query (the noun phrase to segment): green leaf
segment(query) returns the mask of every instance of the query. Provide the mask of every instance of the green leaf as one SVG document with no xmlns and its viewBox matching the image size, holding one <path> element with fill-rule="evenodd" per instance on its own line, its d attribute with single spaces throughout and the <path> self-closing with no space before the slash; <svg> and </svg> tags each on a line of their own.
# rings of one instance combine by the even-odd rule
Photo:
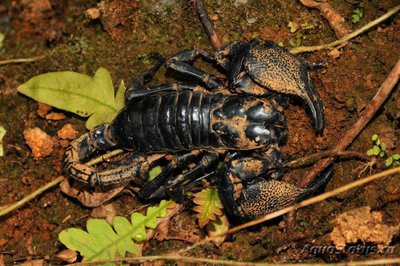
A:
<svg viewBox="0 0 400 266">
<path fill-rule="evenodd" d="M 392 156 L 394 160 L 399 160 L 400 158 L 400 154 L 395 154 Z"/>
<path fill-rule="evenodd" d="M 153 167 L 149 172 L 149 176 L 148 181 L 149 181 L 153 180 L 156 176 L 162 172 L 162 168 L 159 166 L 155 166 L 157 167 Z"/>
<path fill-rule="evenodd" d="M 7 131 L 6 130 L 3 126 L 0 126 L 0 157 L 4 155 L 3 147 L 2 142 L 2 140 L 5 135 Z"/>
<path fill-rule="evenodd" d="M 97 252 L 101 249 L 101 248 L 91 235 L 90 236 L 87 232 L 77 228 L 67 228 L 59 233 L 59 240 L 67 247 L 72 250 L 79 250 L 79 251 L 83 257 L 91 257 Z"/>
<path fill-rule="evenodd" d="M 117 244 L 118 253 L 119 253 L 121 257 L 125 257 L 127 252 L 132 254 L 139 255 L 139 250 L 138 245 L 133 242 L 132 238 L 125 238 Z M 124 235 L 129 234 L 129 231 L 132 230 L 132 224 L 125 217 L 117 216 L 113 219 L 113 224 L 114 228 L 118 235 Z"/>
<path fill-rule="evenodd" d="M 358 8 L 354 10 L 352 16 L 352 22 L 355 23 L 359 22 L 362 17 L 363 17 L 363 13 L 362 9 Z"/>
<path fill-rule="evenodd" d="M 370 149 L 367 151 L 367 155 L 372 156 L 374 155 L 374 149 Z"/>
<path fill-rule="evenodd" d="M 146 237 L 145 222 L 146 216 L 143 215 L 139 213 L 133 213 L 131 216 L 131 222 L 134 227 L 135 227 L 136 225 L 137 229 L 131 231 L 131 237 L 135 240 L 139 242 L 145 241 Z M 137 226 L 138 225 L 144 225 L 142 226 Z"/>
<path fill-rule="evenodd" d="M 87 261 L 102 260 L 110 260 L 114 259 L 117 252 L 121 257 L 125 257 L 127 253 L 139 254 L 138 246 L 131 240 L 140 241 L 146 240 L 146 230 L 145 226 L 151 221 L 155 220 L 157 223 L 157 217 L 165 217 L 167 208 L 171 202 L 163 200 L 158 207 L 153 207 L 146 217 L 139 213 L 133 213 L 131 216 L 132 224 L 126 218 L 118 216 L 114 218 L 113 223 L 114 228 L 104 220 L 98 219 L 89 219 L 87 222 L 87 232 L 77 228 L 69 228 L 60 232 L 59 239 L 64 245 L 70 249 L 78 251 Z"/>
<path fill-rule="evenodd" d="M 162 201 L 159 206 L 160 207 L 150 207 L 147 209 L 146 216 L 149 217 L 153 217 L 153 218 L 148 220 L 145 225 L 149 228 L 154 229 L 157 227 L 157 217 L 159 216 L 164 218 L 167 213 L 167 208 L 166 208 L 169 203 L 166 201 Z M 159 213 L 159 215 L 153 215 L 156 214 Z M 160 212 L 160 208 L 162 208 L 161 210 Z"/>
<path fill-rule="evenodd" d="M 381 142 L 379 138 L 378 138 L 375 143 L 376 145 L 380 146 Z"/>
<path fill-rule="evenodd" d="M 385 156 L 385 152 L 381 151 L 379 154 L 380 157 L 384 157 Z"/>
<path fill-rule="evenodd" d="M 381 151 L 379 146 L 375 145 L 374 144 L 373 151 L 373 155 L 378 155 Z"/>
<path fill-rule="evenodd" d="M 374 143 L 378 138 L 378 134 L 373 134 L 371 138 Z"/>
<path fill-rule="evenodd" d="M 386 144 L 382 142 L 380 145 L 381 150 L 384 151 L 386 150 L 387 146 Z"/>
<path fill-rule="evenodd" d="M 197 216 L 199 223 L 199 227 L 203 227 L 208 224 L 210 220 L 216 220 L 218 216 L 222 216 L 222 210 L 223 206 L 219 198 L 217 189 L 206 188 L 199 192 L 194 195 L 193 202 L 198 205 L 193 208 L 194 211 L 198 212 Z"/>
<path fill-rule="evenodd" d="M 392 165 L 393 161 L 393 157 L 390 157 L 385 161 L 385 165 L 388 167 Z"/>
<path fill-rule="evenodd" d="M 62 72 L 53 72 L 35 76 L 17 88 L 19 92 L 40 102 L 56 107 L 56 108 L 71 112 L 83 117 L 90 117 L 85 126 L 89 129 L 103 122 L 111 122 L 115 117 L 123 106 L 123 95 L 125 91 L 125 86 L 121 82 L 116 97 L 114 97 L 114 90 L 111 78 L 108 71 L 103 68 L 99 68 L 96 72 L 93 78 L 83 74 L 68 71 Z"/>
<path fill-rule="evenodd" d="M 287 26 L 288 26 L 289 29 L 291 33 L 293 33 L 297 31 L 299 27 L 299 25 L 295 22 L 290 21 Z"/>
<path fill-rule="evenodd" d="M 393 166 L 396 167 L 400 166 L 400 161 L 394 161 Z"/>
<path fill-rule="evenodd" d="M 0 32 L 0 50 L 3 48 L 4 44 L 5 35 L 4 34 Z"/>
</svg>

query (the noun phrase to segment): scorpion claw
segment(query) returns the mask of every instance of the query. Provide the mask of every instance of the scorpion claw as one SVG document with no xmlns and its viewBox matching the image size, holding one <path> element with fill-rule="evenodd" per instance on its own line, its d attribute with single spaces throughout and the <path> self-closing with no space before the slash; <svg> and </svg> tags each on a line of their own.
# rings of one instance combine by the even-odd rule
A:
<svg viewBox="0 0 400 266">
<path fill-rule="evenodd" d="M 309 84 L 305 87 L 304 92 L 301 96 L 307 103 L 310 109 L 314 122 L 314 127 L 318 134 L 322 134 L 322 133 L 324 126 L 323 104 L 322 103 L 318 93 L 313 82 L 309 79 L 308 78 Z"/>
<path fill-rule="evenodd" d="M 272 179 L 273 180 L 267 180 L 261 177 L 256 177 L 250 180 L 244 180 L 236 176 L 232 173 L 232 169 L 225 171 L 223 177 L 219 179 L 219 194 L 222 202 L 229 216 L 240 217 L 247 219 L 254 219 L 293 205 L 313 193 L 331 178 L 332 169 L 330 168 L 322 174 L 322 177 L 307 187 L 303 189 L 289 183 Z"/>
</svg>

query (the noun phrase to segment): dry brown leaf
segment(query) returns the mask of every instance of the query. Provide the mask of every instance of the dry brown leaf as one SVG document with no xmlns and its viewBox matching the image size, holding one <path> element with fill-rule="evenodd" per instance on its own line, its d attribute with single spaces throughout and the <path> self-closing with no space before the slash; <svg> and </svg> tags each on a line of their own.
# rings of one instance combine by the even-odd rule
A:
<svg viewBox="0 0 400 266">
<path fill-rule="evenodd" d="M 112 225 L 112 222 L 116 215 L 116 211 L 115 207 L 113 203 L 108 203 L 110 204 L 103 204 L 93 209 L 91 213 L 91 216 L 95 218 L 99 218 L 104 219 L 106 220 L 108 224 Z"/>
<path fill-rule="evenodd" d="M 220 246 L 225 240 L 226 239 L 226 235 L 221 236 L 217 236 L 224 233 L 228 231 L 230 226 L 228 219 L 226 215 L 223 215 L 218 217 L 216 221 L 212 221 L 207 224 L 206 226 L 206 230 L 211 240 L 216 246 Z"/>
<path fill-rule="evenodd" d="M 66 118 L 66 116 L 62 113 L 58 113 L 52 112 L 54 113 L 50 113 L 45 116 L 46 119 L 49 120 L 62 120 Z"/>
<path fill-rule="evenodd" d="M 66 179 L 61 182 L 60 187 L 61 191 L 70 196 L 78 200 L 86 207 L 94 208 L 99 206 L 104 203 L 113 198 L 123 190 L 128 184 L 123 184 L 117 187 L 97 188 L 93 191 L 90 190 L 88 186 L 74 182 L 71 186 L 68 180 Z"/>
<path fill-rule="evenodd" d="M 168 207 L 166 216 L 161 218 L 157 218 L 157 224 L 158 224 L 155 230 L 148 229 L 147 233 L 147 240 L 154 238 L 160 241 L 164 240 L 167 236 L 169 231 L 170 220 L 183 209 L 184 206 L 181 204 L 174 203 L 176 204 L 171 204 Z"/>
<path fill-rule="evenodd" d="M 67 249 L 58 253 L 58 254 L 55 256 L 61 260 L 71 264 L 72 263 L 74 263 L 77 259 L 77 257 L 78 253 L 76 251 L 68 249 Z"/>
</svg>

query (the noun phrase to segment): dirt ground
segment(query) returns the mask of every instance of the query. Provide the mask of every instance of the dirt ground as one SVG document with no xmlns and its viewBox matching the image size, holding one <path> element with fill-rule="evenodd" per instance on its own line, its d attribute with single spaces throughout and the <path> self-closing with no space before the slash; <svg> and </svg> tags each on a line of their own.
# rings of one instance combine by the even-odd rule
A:
<svg viewBox="0 0 400 266">
<path fill-rule="evenodd" d="M 189 3 L 181 0 L 115 1 L 51 0 L 5 0 L 0 3 L 0 33 L 4 34 L 4 47 L 0 48 L 0 60 L 41 56 L 46 57 L 29 63 L 0 65 L 0 123 L 7 131 L 3 140 L 4 156 L 0 157 L 0 206 L 11 204 L 59 176 L 62 171 L 62 158 L 65 147 L 57 145 L 49 156 L 39 160 L 34 160 L 22 134 L 25 129 L 38 127 L 54 138 L 65 124 L 70 123 L 81 133 L 85 132 L 84 120 L 68 113 L 63 120 L 49 120 L 38 116 L 38 103 L 18 93 L 16 88 L 35 75 L 55 71 L 74 71 L 91 75 L 100 67 L 106 67 L 116 85 L 122 79 L 127 82 L 149 68 L 148 55 L 153 51 L 169 56 L 185 48 L 196 47 L 212 52 L 212 47 Z M 400 14 L 396 15 L 346 44 L 336 59 L 325 50 L 297 55 L 309 62 L 324 62 L 326 67 L 311 72 L 325 107 L 326 127 L 322 136 L 316 136 L 309 113 L 301 100 L 288 97 L 288 107 L 285 111 L 289 126 L 289 138 L 283 150 L 288 160 L 328 150 L 334 146 L 354 123 L 400 57 Z M 400 175 L 396 174 L 345 192 L 337 196 L 297 211 L 296 228 L 302 237 L 293 240 L 286 233 L 282 218 L 231 235 L 219 248 L 210 242 L 189 252 L 190 256 L 239 261 L 257 261 L 281 263 L 308 262 L 335 262 L 400 257 L 400 235 L 398 229 L 388 245 L 393 248 L 386 252 L 357 251 L 311 252 L 304 247 L 333 245 L 330 234 L 336 225 L 332 222 L 342 213 L 365 206 L 382 215 L 382 224 L 395 227 L 400 225 Z M 294 0 L 263 1 L 259 0 L 237 1 L 204 1 L 207 9 L 223 42 L 257 38 L 279 42 L 289 49 L 300 39 L 302 45 L 314 45 L 336 41 L 335 34 L 318 10 L 306 8 Z M 84 227 L 92 211 L 65 195 L 57 187 L 37 197 L 22 207 L 0 218 L 0 266 L 37 258 L 56 264 L 63 263 L 54 256 L 65 248 L 58 240 L 58 232 L 69 227 Z M 387 147 L 385 158 L 376 157 L 376 165 L 369 167 L 366 162 L 354 159 L 335 162 L 334 175 L 325 190 L 331 190 L 368 175 L 387 169 L 384 162 L 389 156 L 400 152 L 400 92 L 398 83 L 384 106 L 348 149 L 364 154 L 373 146 L 371 136 L 376 134 Z M 162 241 L 150 240 L 142 255 L 162 254 L 190 245 L 190 241 L 206 234 L 196 223 L 194 212 L 189 207 L 172 219 L 169 234 L 172 238 Z M 332 5 L 345 19 L 348 26 L 353 30 L 382 15 L 397 4 L 396 0 L 371 1 L 363 0 L 347 1 L 333 0 Z M 118 215 L 126 216 L 144 204 L 129 194 L 124 194 L 113 201 Z M 294 184 L 305 174 L 306 168 L 286 172 L 285 180 Z M 152 83 L 157 84 L 174 80 L 163 68 Z M 351 22 L 354 9 L 362 9 L 363 15 L 358 23 Z M 364 243 L 357 239 L 352 245 L 377 246 L 374 241 Z M 100 18 L 86 12 L 90 7 L 100 11 Z M 300 26 L 294 33 L 288 25 L 290 21 Z"/>
</svg>

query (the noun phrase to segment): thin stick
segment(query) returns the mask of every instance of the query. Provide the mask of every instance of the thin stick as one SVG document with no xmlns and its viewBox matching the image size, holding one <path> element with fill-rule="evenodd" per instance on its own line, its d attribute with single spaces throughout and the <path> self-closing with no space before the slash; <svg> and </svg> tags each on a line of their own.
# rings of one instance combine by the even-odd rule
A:
<svg viewBox="0 0 400 266">
<path fill-rule="evenodd" d="M 10 64 L 27 63 L 37 61 L 44 59 L 47 55 L 44 55 L 35 57 L 27 58 L 19 58 L 15 59 L 1 60 L 0 62 L 0 66 L 3 65 Z"/>
<path fill-rule="evenodd" d="M 300 46 L 290 50 L 291 53 L 295 54 L 299 53 L 315 51 L 325 49 L 329 49 L 339 45 L 346 42 L 355 37 L 365 32 L 366 31 L 382 22 L 395 14 L 400 10 L 400 5 L 397 5 L 397 6 L 390 10 L 385 14 L 378 18 L 370 22 L 359 29 L 333 42 L 326 44 L 314 46 Z"/>
<path fill-rule="evenodd" d="M 368 161 L 372 158 L 371 157 L 363 153 L 362 153 L 355 151 L 343 151 L 335 153 L 334 151 L 330 150 L 331 151 L 326 151 L 317 153 L 307 156 L 293 160 L 284 164 L 284 167 L 293 168 L 297 168 L 306 166 L 314 163 L 318 161 L 323 158 L 330 157 L 338 158 L 343 159 L 348 159 L 357 158 L 361 160 Z"/>
<path fill-rule="evenodd" d="M 147 256 L 127 258 L 116 259 L 112 260 L 92 261 L 77 263 L 72 264 L 77 266 L 82 265 L 98 265 L 108 263 L 120 263 L 122 264 L 132 262 L 159 261 L 167 261 L 186 262 L 190 264 L 197 263 L 217 265 L 247 266 L 324 266 L 328 265 L 324 263 L 323 264 L 313 263 L 306 264 L 302 263 L 298 264 L 285 264 L 262 262 L 245 262 L 225 260 L 203 258 L 191 257 L 175 255 L 157 255 L 153 256 Z M 330 263 L 329 266 L 355 266 L 359 265 L 363 266 L 368 265 L 386 265 L 400 263 L 400 258 L 385 258 L 387 259 L 382 259 L 363 261 L 359 261 L 336 263 Z"/>
<path fill-rule="evenodd" d="M 194 0 L 193 2 L 197 12 L 203 28 L 210 40 L 214 48 L 215 49 L 219 49 L 221 46 L 221 42 L 219 37 L 214 28 L 213 24 L 210 19 L 203 5 L 202 0 Z"/>
<path fill-rule="evenodd" d="M 373 181 L 383 177 L 391 175 L 396 173 L 400 173 L 400 167 L 390 169 L 367 177 L 353 182 L 346 185 L 333 190 L 308 199 L 300 202 L 294 205 L 266 215 L 262 217 L 243 224 L 239 226 L 232 228 L 226 232 L 215 236 L 216 237 L 224 236 L 225 235 L 235 233 L 246 228 L 253 226 L 280 216 L 295 210 L 315 203 L 320 202 L 326 199 L 337 195 L 341 193 L 351 189 Z M 188 251 L 194 248 L 204 244 L 210 241 L 211 239 L 210 237 L 206 237 L 206 238 L 199 242 L 195 244 L 180 250 L 176 253 L 180 254 Z"/>
<path fill-rule="evenodd" d="M 0 208 L 0 217 L 1 217 L 19 208 L 24 205 L 28 202 L 49 189 L 56 186 L 64 180 L 64 176 L 59 176 L 59 177 L 41 187 L 30 194 L 26 196 L 20 200 L 10 205 L 2 206 Z M 123 150 L 119 149 L 117 149 L 106 154 L 98 157 L 86 163 L 86 165 L 90 166 L 94 165 L 123 152 Z"/>
</svg>

